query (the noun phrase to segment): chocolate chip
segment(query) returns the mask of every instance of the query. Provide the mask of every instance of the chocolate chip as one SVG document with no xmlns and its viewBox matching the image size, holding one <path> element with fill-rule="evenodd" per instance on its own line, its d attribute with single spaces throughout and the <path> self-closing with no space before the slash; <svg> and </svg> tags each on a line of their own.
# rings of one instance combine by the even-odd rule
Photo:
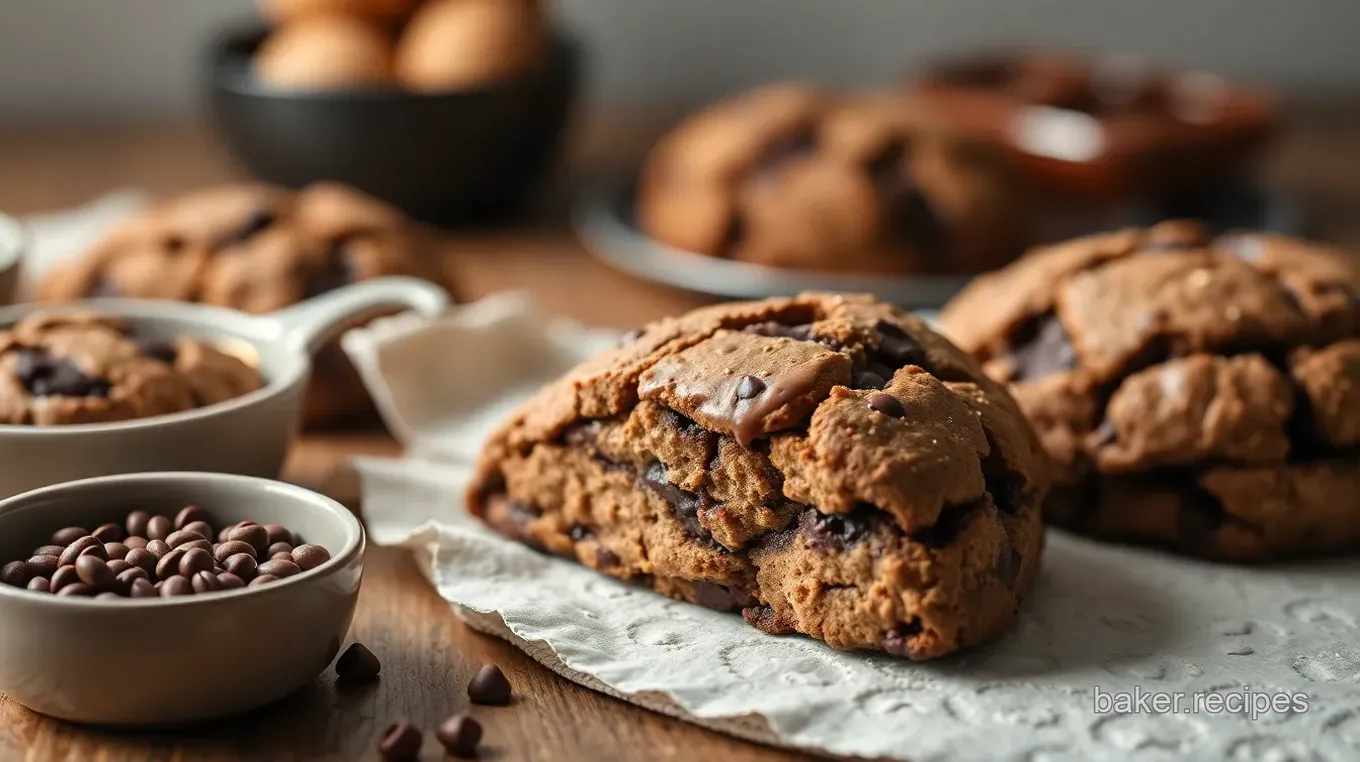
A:
<svg viewBox="0 0 1360 762">
<path fill-rule="evenodd" d="M 888 221 L 890 234 L 929 256 L 940 257 L 948 251 L 950 230 L 921 185 L 911 175 L 907 169 L 899 164 L 895 170 L 874 175 L 874 182 L 878 197 Z"/>
<path fill-rule="evenodd" d="M 667 468 L 659 461 L 651 464 L 643 475 L 642 483 L 660 496 L 668 505 L 679 520 L 688 535 L 711 542 L 712 538 L 711 534 L 698 519 L 699 510 L 705 503 L 705 496 L 685 490 L 669 481 Z"/>
<path fill-rule="evenodd" d="M 866 370 L 862 371 L 853 371 L 851 377 L 851 388 L 856 390 L 881 389 L 888 384 L 888 378 L 878 372 L 871 370 Z"/>
<path fill-rule="evenodd" d="M 64 549 L 72 543 L 90 534 L 88 531 L 80 527 L 67 527 L 56 532 L 51 536 L 51 545 L 59 546 Z"/>
<path fill-rule="evenodd" d="M 95 591 L 103 591 L 112 587 L 115 581 L 115 575 L 105 560 L 89 555 L 82 555 L 76 560 L 75 568 L 80 580 Z"/>
<path fill-rule="evenodd" d="M 349 682 L 368 682 L 378 677 L 381 670 L 381 663 L 371 650 L 362 644 L 356 642 L 347 648 L 336 661 L 335 668 L 338 679 Z"/>
<path fill-rule="evenodd" d="M 213 243 L 213 249 L 223 249 L 244 242 L 273 225 L 277 218 L 273 211 L 262 209 L 251 210 L 241 224 L 218 237 Z"/>
<path fill-rule="evenodd" d="M 157 563 L 157 558 L 148 550 L 144 548 L 134 548 L 129 550 L 124 560 L 133 566 L 141 569 L 149 574 L 154 573 Z"/>
<path fill-rule="evenodd" d="M 194 591 L 191 581 L 182 576 L 174 575 L 163 580 L 159 590 L 160 597 L 174 597 L 188 595 L 192 595 Z"/>
<path fill-rule="evenodd" d="M 906 412 L 902 403 L 894 396 L 881 392 L 877 392 L 868 396 L 867 400 L 869 408 L 884 415 L 894 418 L 901 418 L 905 417 Z"/>
<path fill-rule="evenodd" d="M 106 397 L 112 387 L 107 381 L 87 375 L 69 361 L 51 356 L 45 349 L 23 348 L 16 352 L 15 371 L 20 382 L 28 393 L 38 397 L 55 396 L 78 397 Z"/>
<path fill-rule="evenodd" d="M 194 531 L 181 529 L 173 532 L 166 538 L 166 543 L 173 549 L 194 541 L 207 539 L 204 536 Z"/>
<path fill-rule="evenodd" d="M 221 589 L 221 585 L 216 574 L 209 570 L 197 571 L 190 578 L 191 585 L 195 593 L 199 594 L 217 591 Z"/>
<path fill-rule="evenodd" d="M 437 739 L 449 755 L 461 758 L 475 758 L 477 754 L 477 748 L 483 734 L 482 726 L 474 719 L 466 715 L 459 714 L 446 719 L 438 728 L 436 732 Z"/>
<path fill-rule="evenodd" d="M 107 563 L 107 565 L 110 570 L 115 576 L 126 570 L 134 568 L 132 565 L 125 560 L 119 559 L 110 559 Z"/>
<path fill-rule="evenodd" d="M 255 550 L 256 558 L 267 558 L 269 544 L 268 537 L 268 531 L 262 526 L 253 524 L 243 526 L 239 525 L 231 530 L 227 535 L 228 540 L 244 542 L 252 546 Z"/>
<path fill-rule="evenodd" d="M 170 577 L 178 575 L 180 563 L 186 552 L 179 550 L 171 550 L 159 559 L 156 566 L 156 577 L 160 580 L 164 581 Z"/>
<path fill-rule="evenodd" d="M 723 585 L 707 581 L 700 580 L 693 583 L 692 587 L 693 603 L 713 610 L 727 612 L 741 610 L 750 606 L 757 605 L 758 601 L 748 593 Z"/>
<path fill-rule="evenodd" d="M 927 357 L 924 347 L 899 326 L 885 321 L 878 321 L 876 328 L 878 335 L 878 342 L 874 353 L 887 360 L 892 367 L 899 368 L 909 365 L 926 366 Z"/>
<path fill-rule="evenodd" d="M 910 645 L 911 639 L 920 634 L 923 628 L 918 618 L 913 618 L 910 622 L 902 624 L 884 632 L 880 637 L 879 643 L 883 650 L 892 655 L 909 657 L 913 654 Z"/>
<path fill-rule="evenodd" d="M 814 508 L 807 509 L 800 518 L 799 529 L 807 545 L 813 549 L 825 551 L 843 551 L 867 538 L 872 529 L 873 521 L 871 517 L 878 510 L 870 507 L 865 507 L 846 514 L 824 514 Z"/>
<path fill-rule="evenodd" d="M 148 524 L 151 517 L 147 512 L 138 510 L 128 514 L 125 524 L 126 535 L 129 537 L 136 536 L 144 536 L 148 534 Z"/>
<path fill-rule="evenodd" d="M 301 572 L 300 567 L 290 559 L 292 557 L 286 557 L 287 561 L 283 558 L 270 560 L 262 564 L 257 567 L 257 573 L 261 575 L 268 575 L 281 579 L 293 576 Z"/>
<path fill-rule="evenodd" d="M 69 544 L 63 552 L 59 560 L 59 565 L 65 566 L 74 564 L 80 555 L 95 548 L 99 549 L 98 553 L 103 554 L 103 544 L 92 536 L 87 535 Z"/>
<path fill-rule="evenodd" d="M 963 505 L 947 505 L 941 512 L 934 525 L 920 530 L 910 535 L 913 541 L 932 549 L 939 549 L 951 544 L 972 520 L 981 504 L 976 502 Z"/>
<path fill-rule="evenodd" d="M 470 682 L 467 689 L 468 694 L 472 701 L 479 704 L 503 706 L 511 701 L 512 689 L 510 684 L 501 670 L 498 666 L 489 664 L 481 667 Z"/>
<path fill-rule="evenodd" d="M 407 720 L 403 719 L 390 725 L 383 733 L 379 741 L 378 748 L 385 762 L 407 762 L 417 759 L 423 740 L 421 732 Z"/>
<path fill-rule="evenodd" d="M 146 571 L 138 567 L 133 567 L 120 571 L 115 578 L 116 584 L 121 587 L 126 591 L 130 591 L 134 583 L 138 580 L 144 580 L 149 582 L 149 576 Z"/>
<path fill-rule="evenodd" d="M 281 556 L 291 558 L 291 554 L 294 548 L 290 543 L 284 542 L 274 542 L 266 549 L 266 556 L 271 559 Z"/>
<path fill-rule="evenodd" d="M 175 516 L 173 524 L 176 530 L 183 530 L 190 527 L 188 525 L 198 522 L 208 524 L 211 518 L 207 511 L 196 505 L 189 505 L 180 510 Z"/>
<path fill-rule="evenodd" d="M 1014 366 L 1014 381 L 1033 380 L 1074 368 L 1076 364 L 1076 354 L 1064 326 L 1055 316 L 1050 314 L 1030 321 L 1019 331 L 1011 343 L 1010 355 Z"/>
<path fill-rule="evenodd" d="M 29 573 L 30 577 L 50 577 L 58 570 L 60 563 L 58 558 L 48 555 L 41 555 L 32 557 L 24 563 Z"/>
<path fill-rule="evenodd" d="M 256 576 L 258 565 L 252 553 L 239 552 L 227 557 L 223 563 L 224 571 L 234 574 L 243 580 L 249 582 Z"/>
<path fill-rule="evenodd" d="M 125 559 L 130 550 L 123 542 L 106 542 L 103 547 L 107 558 L 111 561 Z"/>
<path fill-rule="evenodd" d="M 163 540 L 157 539 L 149 541 L 145 548 L 152 556 L 158 560 L 162 558 L 171 551 L 169 547 Z"/>
<path fill-rule="evenodd" d="M 157 597 L 158 592 L 153 584 L 147 579 L 134 579 L 131 583 L 129 589 L 129 597 L 136 598 L 144 598 Z"/>
<path fill-rule="evenodd" d="M 63 565 L 51 574 L 51 587 L 52 592 L 58 592 L 65 587 L 79 582 L 79 576 L 74 565 Z"/>
<path fill-rule="evenodd" d="M 125 537 L 123 529 L 116 524 L 111 523 L 107 523 L 100 526 L 90 534 L 102 543 L 121 542 Z"/>
<path fill-rule="evenodd" d="M 304 544 L 292 549 L 291 556 L 293 561 L 301 571 L 308 571 L 316 568 L 330 560 L 330 553 L 323 547 L 312 544 Z"/>
<path fill-rule="evenodd" d="M 616 567 L 621 563 L 621 559 L 614 553 L 603 545 L 597 545 L 595 552 L 596 567 L 600 569 L 608 569 Z"/>
<path fill-rule="evenodd" d="M 775 338 L 780 337 L 790 338 L 801 341 L 811 341 L 816 340 L 811 324 L 805 324 L 789 325 L 773 321 L 767 321 L 746 326 L 742 330 L 747 333 Z"/>
<path fill-rule="evenodd" d="M 1008 468 L 1004 461 L 995 453 L 983 461 L 983 470 L 985 486 L 994 506 L 999 510 L 1013 516 L 1032 501 L 1032 497 L 1027 488 L 1028 483 L 1024 477 Z"/>
<path fill-rule="evenodd" d="M 739 381 L 737 389 L 737 395 L 738 399 L 751 399 L 760 395 L 766 389 L 766 384 L 758 378 L 748 375 L 744 375 Z"/>
<path fill-rule="evenodd" d="M 185 552 L 180 561 L 178 567 L 179 574 L 187 578 L 191 578 L 199 572 L 210 571 L 216 566 L 210 551 L 200 548 L 195 548 Z"/>
<path fill-rule="evenodd" d="M 135 340 L 136 345 L 141 353 L 168 365 L 174 365 L 178 356 L 178 348 L 173 339 L 166 339 L 142 337 Z"/>
<path fill-rule="evenodd" d="M 267 534 L 267 540 L 271 546 L 275 544 L 282 543 L 296 544 L 292 532 L 282 525 L 275 523 L 263 525 Z"/>
<path fill-rule="evenodd" d="M 165 516 L 161 515 L 156 515 L 151 517 L 148 521 L 146 529 L 146 536 L 148 540 L 166 540 L 170 534 L 174 531 L 171 520 Z"/>
<path fill-rule="evenodd" d="M 0 583 L 18 587 L 25 587 L 29 582 L 32 576 L 25 561 L 14 561 L 4 565 L 0 570 Z"/>
<path fill-rule="evenodd" d="M 230 572 L 219 572 L 216 576 L 221 589 L 226 590 L 236 589 L 244 587 L 246 583 L 241 577 Z"/>
</svg>

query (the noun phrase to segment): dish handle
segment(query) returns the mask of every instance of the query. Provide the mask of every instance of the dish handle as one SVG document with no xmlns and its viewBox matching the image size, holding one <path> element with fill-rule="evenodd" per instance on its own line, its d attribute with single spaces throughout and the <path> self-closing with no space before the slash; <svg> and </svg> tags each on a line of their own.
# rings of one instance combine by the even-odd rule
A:
<svg viewBox="0 0 1360 762">
<path fill-rule="evenodd" d="M 313 355 L 338 333 L 358 320 L 402 308 L 408 308 L 424 316 L 436 317 L 445 311 L 449 303 L 448 293 L 437 285 L 417 278 L 392 276 L 360 282 L 343 287 L 265 316 L 278 323 L 287 343 Z"/>
</svg>

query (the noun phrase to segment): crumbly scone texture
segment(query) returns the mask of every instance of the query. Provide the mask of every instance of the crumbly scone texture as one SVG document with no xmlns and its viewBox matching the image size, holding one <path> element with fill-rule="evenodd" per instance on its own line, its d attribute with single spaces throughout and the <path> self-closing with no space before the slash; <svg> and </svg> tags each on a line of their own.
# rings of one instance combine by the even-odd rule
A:
<svg viewBox="0 0 1360 762">
<path fill-rule="evenodd" d="M 1207 558 L 1254 561 L 1351 551 L 1360 544 L 1360 260 L 1336 248 L 1265 233 L 1238 233 L 1212 238 L 1196 224 L 1176 221 L 1143 230 L 1128 230 L 1088 237 L 1034 251 L 1007 269 L 980 279 L 948 305 L 942 317 L 945 333 L 975 355 L 994 378 L 1009 385 L 1057 465 L 1055 494 L 1046 511 L 1049 520 L 1088 534 L 1167 546 Z"/>
<path fill-rule="evenodd" d="M 192 337 L 156 338 L 135 336 L 119 319 L 90 312 L 62 313 L 35 312 L 0 334 L 0 424 L 45 426 L 120 421 L 180 412 L 233 399 L 262 387 L 259 371 L 240 359 Z"/>
<path fill-rule="evenodd" d="M 1043 541 L 1039 507 L 1049 486 L 1042 448 L 1013 401 L 973 360 L 908 314 L 869 297 L 809 293 L 795 298 L 719 305 L 653 324 L 545 388 L 500 428 L 485 447 L 468 500 L 474 514 L 510 538 L 669 595 L 720 610 L 741 611 L 748 622 L 770 633 L 804 633 L 842 649 L 876 649 L 916 659 L 936 657 L 995 636 L 1009 624 L 1038 570 Z"/>
<path fill-rule="evenodd" d="M 681 249 L 758 264 L 803 269 L 893 273 L 980 272 L 1003 264 L 1021 253 L 1030 237 L 1027 197 L 1012 173 L 989 150 L 931 121 L 917 106 L 901 95 L 837 96 L 802 85 L 790 84 L 766 87 L 707 108 L 688 118 L 657 144 L 643 170 L 637 202 L 638 224 L 651 236 Z"/>
<path fill-rule="evenodd" d="M 345 186 L 323 182 L 296 192 L 261 184 L 238 184 L 210 188 L 159 203 L 122 226 L 83 256 L 55 269 L 41 284 L 40 299 L 62 301 L 103 296 L 167 299 L 208 303 L 258 313 L 274 311 L 347 284 L 387 275 L 412 275 L 442 282 L 424 252 L 417 232 L 401 212 Z M 318 423 L 339 419 L 369 405 L 362 384 L 337 345 L 322 350 L 308 395 L 307 422 Z"/>
</svg>

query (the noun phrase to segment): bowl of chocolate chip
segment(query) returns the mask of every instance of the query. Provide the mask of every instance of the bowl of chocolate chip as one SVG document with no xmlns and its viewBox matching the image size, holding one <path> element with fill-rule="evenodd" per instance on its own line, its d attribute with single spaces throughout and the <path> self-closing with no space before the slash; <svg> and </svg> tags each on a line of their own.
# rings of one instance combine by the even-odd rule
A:
<svg viewBox="0 0 1360 762">
<path fill-rule="evenodd" d="M 0 309 L 0 468 L 0 499 L 41 487 L 94 476 L 155 471 L 205 471 L 277 477 L 290 442 L 299 427 L 312 356 L 341 329 L 359 319 L 407 307 L 429 316 L 442 312 L 448 302 L 444 289 L 414 277 L 387 277 L 356 283 L 273 313 L 254 315 L 209 305 L 152 300 L 94 299 L 62 304 L 29 304 Z"/>
<path fill-rule="evenodd" d="M 339 503 L 303 488 L 260 478 L 221 474 L 165 472 L 93 478 L 45 488 L 0 502 L 0 618 L 8 625 L 0 629 L 0 691 L 34 711 L 75 722 L 112 726 L 173 726 L 235 714 L 276 701 L 313 681 L 334 660 L 350 626 L 361 581 L 365 536 L 360 522 Z"/>
<path fill-rule="evenodd" d="M 25 248 L 27 238 L 23 227 L 17 220 L 0 214 L 0 306 L 13 302 L 18 284 L 20 264 Z"/>
</svg>

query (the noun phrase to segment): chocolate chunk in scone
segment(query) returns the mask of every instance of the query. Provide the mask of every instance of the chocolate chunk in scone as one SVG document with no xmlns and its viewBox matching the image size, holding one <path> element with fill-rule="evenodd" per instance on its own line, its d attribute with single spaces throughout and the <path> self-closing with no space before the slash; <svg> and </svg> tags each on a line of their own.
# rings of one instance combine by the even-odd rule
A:
<svg viewBox="0 0 1360 762">
<path fill-rule="evenodd" d="M 120 320 L 91 312 L 51 314 L 36 311 L 0 333 L 0 423 L 40 426 L 120 421 L 179 412 L 235 398 L 261 387 L 259 372 L 241 360 L 193 337 L 166 339 L 136 336 Z"/>
<path fill-rule="evenodd" d="M 720 305 L 659 322 L 548 386 L 499 429 L 485 447 L 469 497 L 472 512 L 505 536 L 680 599 L 721 610 L 741 612 L 750 624 L 771 633 L 804 633 L 842 649 L 876 649 L 916 659 L 936 657 L 996 636 L 1011 622 L 1038 569 L 1043 542 L 1039 514 L 1050 470 L 1040 445 L 1013 400 L 968 357 L 906 313 L 868 297 L 810 294 L 795 298 Z"/>
<path fill-rule="evenodd" d="M 945 308 L 944 328 L 998 380 L 1009 384 L 1059 469 L 1049 521 L 1094 535 L 1169 546 L 1199 556 L 1252 562 L 1360 549 L 1360 497 L 1354 486 L 1360 463 L 1360 261 L 1338 249 L 1264 233 L 1239 233 L 1213 238 L 1191 222 L 1169 222 L 1155 227 L 1094 236 L 1036 250 L 1006 270 L 981 278 Z"/>
<path fill-rule="evenodd" d="M 440 282 L 439 274 L 424 260 L 414 227 L 399 211 L 344 186 L 323 182 L 295 192 L 260 184 L 229 185 L 200 191 L 157 204 L 122 226 L 84 256 L 52 272 L 41 286 L 40 297 L 46 300 L 74 300 L 92 296 L 154 298 L 204 302 L 255 313 L 272 312 L 349 284 L 386 275 L 416 275 Z M 360 379 L 338 346 L 323 347 L 316 360 L 308 394 L 306 420 L 310 425 L 336 422 L 371 409 Z"/>
</svg>

